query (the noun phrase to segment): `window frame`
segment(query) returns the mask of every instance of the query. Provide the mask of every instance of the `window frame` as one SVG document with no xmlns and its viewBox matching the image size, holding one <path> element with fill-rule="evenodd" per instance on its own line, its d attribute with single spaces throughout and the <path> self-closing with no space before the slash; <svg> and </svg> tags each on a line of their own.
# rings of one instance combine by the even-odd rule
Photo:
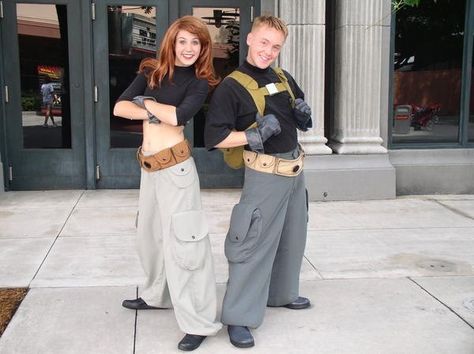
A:
<svg viewBox="0 0 474 354">
<path fill-rule="evenodd" d="M 430 149 L 469 148 L 474 147 L 474 140 L 469 142 L 468 132 L 469 120 L 469 113 L 471 85 L 471 80 L 473 53 L 474 31 L 474 0 L 465 0 L 466 4 L 464 34 L 462 73 L 460 103 L 460 115 L 458 133 L 458 142 L 442 142 L 438 143 L 420 142 L 415 142 L 393 143 L 393 136 L 394 112 L 393 106 L 394 98 L 394 67 L 392 58 L 394 58 L 395 50 L 396 20 L 396 13 L 392 11 L 390 32 L 390 49 L 389 74 L 389 89 L 388 110 L 389 114 L 388 135 L 387 140 L 389 149 L 393 150 L 402 149 Z"/>
</svg>

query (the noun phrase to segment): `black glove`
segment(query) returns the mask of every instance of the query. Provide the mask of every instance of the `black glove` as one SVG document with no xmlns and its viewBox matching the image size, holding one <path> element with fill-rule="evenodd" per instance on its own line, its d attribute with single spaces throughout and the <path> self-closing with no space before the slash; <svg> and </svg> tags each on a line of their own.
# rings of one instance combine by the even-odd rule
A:
<svg viewBox="0 0 474 354">
<path fill-rule="evenodd" d="M 145 106 L 144 100 L 151 100 L 155 102 L 157 102 L 155 98 L 151 96 L 135 96 L 132 100 L 132 102 L 139 106 L 147 111 L 148 119 L 149 123 L 154 124 L 160 124 L 161 122 L 157 117 L 150 112 L 148 110 Z"/>
<path fill-rule="evenodd" d="M 295 120 L 297 128 L 302 131 L 306 131 L 310 128 L 312 128 L 311 109 L 307 103 L 301 98 L 297 98 L 295 101 L 295 106 L 293 110 L 293 113 Z"/>
<path fill-rule="evenodd" d="M 257 127 L 244 130 L 247 138 L 248 144 L 251 150 L 262 153 L 264 152 L 263 144 L 266 140 L 272 136 L 277 135 L 281 132 L 280 124 L 277 118 L 272 114 L 261 116 L 257 112 L 256 119 Z"/>
<path fill-rule="evenodd" d="M 156 102 L 156 99 L 154 97 L 150 96 L 135 96 L 131 101 L 140 107 L 146 109 L 144 101 L 147 100 L 151 100 L 155 102 Z"/>
</svg>

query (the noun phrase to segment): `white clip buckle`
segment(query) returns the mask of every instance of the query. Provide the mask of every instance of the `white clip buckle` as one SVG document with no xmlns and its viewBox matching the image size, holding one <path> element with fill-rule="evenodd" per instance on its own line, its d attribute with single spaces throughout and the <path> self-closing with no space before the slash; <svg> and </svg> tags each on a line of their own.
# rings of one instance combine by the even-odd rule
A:
<svg viewBox="0 0 474 354">
<path fill-rule="evenodd" d="M 265 85 L 266 88 L 269 93 L 270 97 L 271 96 L 279 92 L 278 89 L 274 83 L 270 83 L 270 84 Z"/>
</svg>

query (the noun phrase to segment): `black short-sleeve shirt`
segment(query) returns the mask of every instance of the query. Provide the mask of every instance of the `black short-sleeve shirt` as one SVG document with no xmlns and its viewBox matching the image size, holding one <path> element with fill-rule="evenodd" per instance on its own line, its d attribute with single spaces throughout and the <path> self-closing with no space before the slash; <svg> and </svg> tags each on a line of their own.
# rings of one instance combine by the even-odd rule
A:
<svg viewBox="0 0 474 354">
<path fill-rule="evenodd" d="M 252 98 L 246 89 L 235 80 L 227 77 L 217 88 L 213 94 L 206 119 L 205 136 L 205 144 L 207 149 L 212 149 L 229 135 L 233 130 L 242 131 L 254 123 L 257 109 Z M 293 150 L 297 145 L 297 132 L 290 100 L 290 95 L 286 90 L 271 96 L 265 96 L 265 114 L 274 114 L 280 122 L 281 128 L 281 133 L 268 139 L 264 144 L 265 153 L 281 153 Z M 279 77 L 272 68 L 262 69 L 253 66 L 246 61 L 237 70 L 249 75 L 262 87 L 270 83 L 280 82 Z M 304 98 L 304 94 L 290 74 L 284 71 L 295 98 Z"/>
<path fill-rule="evenodd" d="M 154 97 L 157 102 L 174 106 L 176 107 L 176 112 L 178 125 L 185 125 L 196 114 L 203 104 L 207 96 L 209 89 L 207 80 L 203 79 L 198 79 L 195 75 L 195 66 L 183 67 L 176 66 L 171 83 L 167 74 L 163 79 L 160 87 L 150 88 L 147 83 L 147 78 L 144 73 L 139 73 L 134 80 L 124 92 L 120 96 L 117 101 L 127 100 L 130 101 L 136 96 L 142 95 Z"/>
</svg>

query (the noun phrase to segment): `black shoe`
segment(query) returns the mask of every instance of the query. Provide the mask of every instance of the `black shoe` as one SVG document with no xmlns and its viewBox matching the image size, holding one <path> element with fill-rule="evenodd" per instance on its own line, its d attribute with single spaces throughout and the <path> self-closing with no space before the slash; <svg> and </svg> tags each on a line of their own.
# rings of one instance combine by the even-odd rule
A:
<svg viewBox="0 0 474 354">
<path fill-rule="evenodd" d="M 298 297 L 296 300 L 288 304 L 283 306 L 283 307 L 296 310 L 303 309 L 310 307 L 310 301 L 308 298 L 302 297 Z"/>
<path fill-rule="evenodd" d="M 254 346 L 254 339 L 248 328 L 244 326 L 240 326 L 228 325 L 228 332 L 231 343 L 235 346 L 239 348 L 248 348 Z"/>
<path fill-rule="evenodd" d="M 125 300 L 122 302 L 122 306 L 129 309 L 138 310 L 157 309 L 160 307 L 156 307 L 148 305 L 142 298 L 136 298 L 138 299 L 130 300 Z"/>
<path fill-rule="evenodd" d="M 187 334 L 186 334 L 178 344 L 178 349 L 182 350 L 183 351 L 191 351 L 197 349 L 205 338 L 206 338 L 206 336 Z"/>
</svg>

